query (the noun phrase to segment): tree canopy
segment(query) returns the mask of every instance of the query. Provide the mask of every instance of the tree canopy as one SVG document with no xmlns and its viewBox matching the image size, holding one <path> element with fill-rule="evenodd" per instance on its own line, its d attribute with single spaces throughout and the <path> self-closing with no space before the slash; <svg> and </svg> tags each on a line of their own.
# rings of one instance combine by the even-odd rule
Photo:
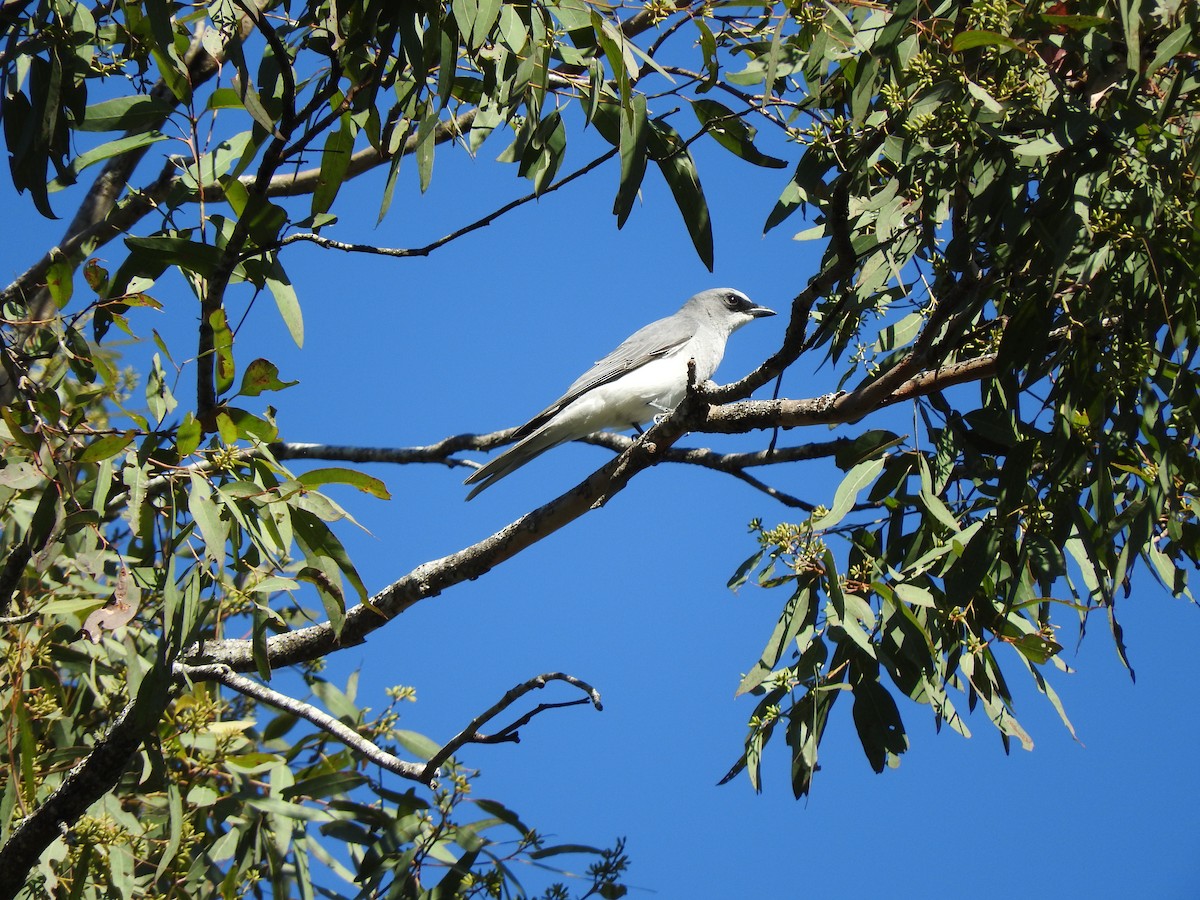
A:
<svg viewBox="0 0 1200 900">
<path fill-rule="evenodd" d="M 62 238 L 3 288 L 0 634 L 4 742 L 0 742 L 0 896 L 315 896 L 314 869 L 340 876 L 347 896 L 446 897 L 522 893 L 515 861 L 583 866 L 578 896 L 622 896 L 627 860 L 622 843 L 602 849 L 549 841 L 503 804 L 474 797 L 466 762 L 558 705 L 602 704 L 596 687 L 564 671 L 498 689 L 491 709 L 464 711 L 464 730 L 444 744 L 397 727 L 404 686 L 378 714 L 322 673 L 325 661 L 445 590 L 479 577 L 601 505 L 661 461 L 709 467 L 761 490 L 776 522 L 754 524 L 757 549 L 729 580 L 778 589 L 779 622 L 737 688 L 755 703 L 729 773 L 761 789 L 764 755 L 788 758 L 794 796 L 811 791 L 825 727 L 843 699 L 870 766 L 881 772 L 909 748 L 901 703 L 964 735 L 976 706 L 1007 746 L 1031 743 L 1014 713 L 1012 679 L 1028 678 L 1072 728 L 1047 674 L 1062 662 L 1063 630 L 1103 629 L 1125 658 L 1118 608 L 1137 579 L 1190 599 L 1186 577 L 1200 555 L 1197 495 L 1197 146 L 1200 100 L 1196 6 L 1177 2 L 807 2 L 751 5 L 656 2 L 628 8 L 584 0 L 428 2 L 229 0 L 82 5 L 74 0 L 5 0 L 0 6 L 1 115 L 12 183 L 45 218 L 64 213 L 59 197 L 79 200 Z M 305 287 L 288 276 L 289 247 L 422 258 L 575 181 L 614 169 L 613 224 L 667 212 L 711 270 L 715 235 L 695 149 L 703 141 L 729 152 L 729 166 L 779 169 L 787 184 L 763 225 L 821 243 L 816 273 L 783 266 L 777 280 L 792 299 L 783 341 L 749 376 L 722 388 L 696 387 L 674 413 L 640 437 L 594 436 L 616 456 L 576 487 L 493 534 L 378 585 L 366 585 L 340 536 L 354 513 L 326 494 L 332 484 L 386 498 L 382 480 L 339 464 L 312 468 L 291 461 L 471 464 L 466 459 L 504 444 L 512 432 L 453 435 L 421 447 L 359 448 L 297 444 L 276 423 L 294 380 L 272 360 L 242 354 L 254 299 L 269 296 L 294 343 L 303 344 Z M 341 239 L 339 216 L 387 217 L 403 178 L 427 190 L 443 154 L 480 152 L 486 141 L 524 184 L 507 204 L 423 247 L 386 248 Z M 792 496 L 764 474 L 823 462 L 844 473 L 834 495 Z M 778 396 L 802 354 L 835 368 L 841 389 L 820 397 Z M 677 447 L 686 434 L 752 434 L 757 450 L 730 454 Z M 195 321 L 188 346 L 169 343 L 140 316 L 149 307 Z M 379 206 L 364 214 L 338 196 L 353 178 L 379 181 Z M 635 208 L 648 178 L 666 184 L 675 211 Z M 527 704 L 547 684 L 575 692 L 569 701 Z M 600 149 L 586 164 L 567 168 L 568 145 Z M 899 433 L 886 413 L 912 409 L 914 433 Z M 775 383 L 774 400 L 745 399 Z"/>
</svg>

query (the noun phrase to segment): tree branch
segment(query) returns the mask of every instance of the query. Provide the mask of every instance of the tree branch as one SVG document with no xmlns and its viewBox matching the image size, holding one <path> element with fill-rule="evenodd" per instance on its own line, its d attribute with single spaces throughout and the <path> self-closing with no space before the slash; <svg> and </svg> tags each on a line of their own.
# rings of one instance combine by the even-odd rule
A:
<svg viewBox="0 0 1200 900">
<path fill-rule="evenodd" d="M 487 451 L 508 444 L 516 429 L 510 428 L 487 434 L 463 434 L 449 437 L 430 445 L 403 448 L 369 447 L 292 442 L 271 444 L 269 450 L 278 459 L 305 459 L 362 463 L 412 464 L 439 464 L 454 467 L 478 468 L 475 462 L 453 458 L 452 454 L 467 451 Z M 722 453 L 700 448 L 666 448 L 660 461 L 695 465 L 732 474 L 747 468 L 830 457 L 853 444 L 853 438 L 837 438 L 831 440 L 775 449 L 750 452 Z M 637 439 L 613 432 L 599 432 L 578 441 L 621 453 L 633 446 Z"/>
<path fill-rule="evenodd" d="M 687 431 L 703 423 L 707 407 L 685 401 L 676 411 L 651 429 L 625 451 L 568 492 L 521 517 L 489 537 L 448 556 L 422 564 L 366 601 L 348 610 L 339 636 L 328 622 L 267 638 L 267 656 L 274 668 L 320 657 L 339 647 L 360 644 L 372 632 L 420 601 L 437 595 L 449 587 L 480 576 L 588 512 L 622 490 L 634 475 L 658 462 L 665 451 Z M 238 671 L 251 671 L 255 666 L 251 644 L 246 640 L 223 640 L 190 647 L 181 659 L 189 665 L 202 662 L 223 663 Z"/>
<path fill-rule="evenodd" d="M 129 701 L 114 720 L 105 734 L 97 739 L 89 754 L 67 774 L 59 785 L 36 810 L 13 828 L 0 851 L 0 900 L 12 900 L 23 889 L 28 873 L 49 846 L 62 832 L 64 826 L 77 820 L 91 805 L 110 790 L 126 769 L 145 738 L 154 731 L 168 700 L 169 678 L 159 678 L 153 670 L 145 675 L 137 697 Z"/>
<path fill-rule="evenodd" d="M 0 626 L 16 625 L 36 620 L 40 615 L 40 611 L 34 610 L 20 615 L 0 617 Z"/>
<path fill-rule="evenodd" d="M 427 766 L 403 760 L 386 751 L 337 719 L 309 704 L 276 691 L 249 678 L 235 673 L 226 665 L 189 666 L 176 663 L 174 670 L 175 677 L 192 681 L 214 681 L 254 699 L 304 719 L 333 736 L 366 759 L 404 778 L 428 783 L 433 776 L 426 776 Z"/>
<path fill-rule="evenodd" d="M 266 655 L 274 668 L 320 657 L 339 647 L 363 643 L 369 634 L 420 601 L 433 597 L 453 586 L 480 576 L 619 493 L 637 473 L 664 460 L 673 444 L 686 432 L 738 433 L 777 427 L 843 423 L 859 419 L 866 411 L 857 408 L 855 394 L 804 400 L 745 401 L 719 406 L 710 405 L 709 398 L 723 389 L 688 397 L 669 417 L 629 444 L 625 450 L 570 491 L 524 515 L 492 535 L 451 555 L 422 564 L 363 603 L 348 609 L 340 638 L 328 622 L 269 637 Z M 916 398 L 994 372 L 995 357 L 989 355 L 917 375 L 875 404 L 875 409 Z M 210 662 L 225 664 L 237 671 L 251 671 L 255 666 L 250 641 L 231 639 L 193 646 L 182 657 L 187 663 Z"/>
<path fill-rule="evenodd" d="M 104 231 L 99 227 L 110 221 L 119 197 L 129 188 L 129 179 L 149 149 L 144 147 L 119 154 L 106 161 L 77 210 L 58 245 L 36 265 L 41 270 L 32 281 L 23 275 L 4 292 L 4 300 L 29 292 L 18 288 L 18 282 L 30 286 L 40 285 L 41 289 L 25 298 L 33 319 L 42 318 L 44 305 L 50 302 L 49 292 L 43 287 L 46 270 L 55 259 L 66 257 L 75 266 L 96 247 L 88 241 Z M 209 54 L 196 35 L 184 58 L 190 84 L 194 88 L 210 80 L 218 72 L 221 60 Z M 168 103 L 173 109 L 179 102 L 161 77 L 148 93 L 150 97 Z M 252 28 L 251 22 L 244 18 L 229 39 L 230 44 L 242 41 Z M 165 113 L 160 121 L 142 126 L 126 135 L 147 131 L 160 126 L 167 117 Z M 141 215 L 115 229 L 105 240 L 123 232 Z M 140 215 L 146 214 L 152 206 L 148 206 Z M 167 196 L 164 190 L 159 200 Z"/>
<path fill-rule="evenodd" d="M 7 612 L 14 593 L 24 572 L 26 566 L 32 557 L 33 549 L 29 544 L 29 537 L 12 548 L 0 574 L 0 614 Z"/>
<path fill-rule="evenodd" d="M 428 762 L 423 773 L 423 780 L 429 780 L 435 777 L 440 766 L 460 748 L 469 743 L 494 743 L 503 740 L 519 741 L 516 730 L 528 722 L 541 711 L 588 702 L 588 700 L 580 700 L 557 704 L 542 704 L 493 736 L 481 735 L 478 730 L 530 691 L 543 688 L 552 680 L 565 681 L 586 693 L 595 709 L 599 711 L 603 709 L 599 692 L 589 684 L 567 673 L 553 672 L 539 675 L 511 689 L 498 701 L 474 719 L 439 750 Z"/>
<path fill-rule="evenodd" d="M 714 407 L 701 430 L 713 433 L 740 433 L 777 427 L 790 428 L 816 424 L 842 424 L 857 421 L 870 412 L 940 391 L 956 385 L 992 377 L 998 370 L 998 359 L 993 353 L 915 374 L 881 398 L 872 390 L 874 382 L 860 390 L 813 399 L 798 400 L 746 401 Z"/>
<path fill-rule="evenodd" d="M 311 233 L 299 233 L 286 236 L 277 243 L 279 248 L 298 241 L 309 241 L 327 249 L 335 249 L 347 252 L 359 252 L 394 257 L 424 257 L 450 242 L 489 225 L 508 212 L 557 190 L 588 173 L 616 155 L 619 148 L 613 148 L 577 170 L 552 183 L 540 192 L 534 191 L 514 200 L 485 216 L 420 248 L 385 248 L 372 245 L 344 243 Z"/>
</svg>

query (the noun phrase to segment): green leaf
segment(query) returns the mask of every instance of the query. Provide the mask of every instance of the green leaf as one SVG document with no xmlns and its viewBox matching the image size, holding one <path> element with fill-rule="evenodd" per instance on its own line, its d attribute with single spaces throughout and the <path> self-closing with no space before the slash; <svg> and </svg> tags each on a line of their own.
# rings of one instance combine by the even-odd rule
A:
<svg viewBox="0 0 1200 900">
<path fill-rule="evenodd" d="M 67 305 L 73 293 L 73 281 L 74 269 L 66 259 L 58 258 L 48 267 L 45 278 L 47 287 L 56 306 L 61 310 Z"/>
<path fill-rule="evenodd" d="M 233 78 L 235 92 L 240 100 L 240 104 L 257 124 L 274 137 L 282 140 L 282 136 L 276 125 L 275 119 L 266 109 L 250 78 L 244 77 L 240 73 Z"/>
<path fill-rule="evenodd" d="M 226 405 L 218 416 L 218 420 L 225 422 L 230 430 L 231 436 L 227 442 L 231 443 L 237 440 L 257 441 L 267 443 L 278 440 L 278 430 L 270 421 L 254 415 L 243 409 Z"/>
<path fill-rule="evenodd" d="M 856 464 L 846 475 L 836 490 L 832 504 L 826 514 L 813 520 L 811 527 L 814 531 L 833 527 L 843 519 L 852 509 L 860 492 L 872 483 L 883 467 L 886 457 L 881 456 Z"/>
<path fill-rule="evenodd" d="M 748 578 L 749 573 L 759 564 L 767 550 L 761 549 L 748 558 L 739 566 L 737 570 L 727 583 L 728 588 L 735 591 L 745 583 Z"/>
<path fill-rule="evenodd" d="M 156 352 L 152 359 L 151 370 L 147 377 L 146 396 L 149 408 L 156 421 L 161 423 L 177 406 L 177 401 L 167 384 L 166 375 L 163 369 L 160 356 Z"/>
<path fill-rule="evenodd" d="M 325 774 L 301 780 L 286 788 L 280 794 L 285 801 L 298 797 L 303 797 L 315 799 L 343 795 L 368 782 L 367 777 L 357 772 L 349 771 Z"/>
<path fill-rule="evenodd" d="M 181 459 L 191 455 L 198 447 L 203 434 L 200 424 L 193 414 L 189 411 L 180 424 L 176 432 L 176 448 Z"/>
<path fill-rule="evenodd" d="M 137 453 L 130 451 L 126 458 L 126 464 L 122 470 L 122 480 L 129 492 L 129 499 L 125 506 L 125 516 L 129 524 L 130 530 L 134 535 L 140 535 L 147 520 L 146 515 L 147 485 L 150 477 L 145 466 L 139 462 Z"/>
<path fill-rule="evenodd" d="M 165 267 L 174 265 L 206 277 L 210 276 L 221 258 L 222 252 L 217 246 L 193 242 L 185 238 L 160 235 L 149 237 L 128 236 L 124 238 L 125 245 L 145 259 Z"/>
<path fill-rule="evenodd" d="M 956 533 L 960 531 L 960 524 L 952 512 L 936 493 L 926 459 L 923 455 L 918 458 L 921 484 L 919 497 L 922 505 L 933 518 L 951 531 Z"/>
<path fill-rule="evenodd" d="M 847 471 L 859 463 L 871 458 L 877 457 L 883 452 L 904 443 L 901 437 L 890 431 L 876 429 L 863 433 L 847 444 L 838 448 L 834 457 L 835 463 L 840 470 Z"/>
<path fill-rule="evenodd" d="M 249 364 L 244 372 L 238 395 L 248 397 L 257 396 L 266 391 L 279 391 L 300 383 L 296 380 L 284 382 L 279 379 L 279 370 L 274 364 L 265 359 L 260 358 L 254 360 Z"/>
<path fill-rule="evenodd" d="M 256 797 L 252 796 L 244 801 L 246 805 L 261 812 L 265 813 L 303 821 L 324 822 L 334 821 L 334 816 L 326 810 L 294 803 L 272 797 L 260 796 Z"/>
<path fill-rule="evenodd" d="M 298 348 L 302 348 L 304 339 L 304 328 L 301 310 L 296 292 L 278 259 L 275 255 L 271 260 L 266 280 L 267 286 L 271 293 L 282 318 L 293 340 Z"/>
<path fill-rule="evenodd" d="M 670 126 L 650 121 L 647 144 L 651 157 L 655 160 L 670 188 L 698 255 L 711 273 L 714 265 L 713 232 L 709 211 L 694 162 L 679 134 Z"/>
<path fill-rule="evenodd" d="M 638 94 L 633 98 L 629 108 L 618 113 L 619 124 L 620 180 L 617 194 L 614 201 L 613 212 L 617 219 L 617 227 L 622 229 L 638 196 L 646 167 L 647 114 L 645 96 Z"/>
<path fill-rule="evenodd" d="M 1160 43 L 1153 59 L 1143 74 L 1148 77 L 1164 66 L 1191 44 L 1195 41 L 1195 29 L 1193 24 L 1185 22 L 1164 39 Z"/>
<path fill-rule="evenodd" d="M 771 636 L 755 664 L 743 678 L 735 692 L 735 697 L 755 689 L 770 675 L 795 637 L 803 630 L 813 624 L 817 613 L 814 592 L 810 581 L 798 585 L 796 590 L 786 604 Z"/>
<path fill-rule="evenodd" d="M 210 485 L 204 477 L 195 471 L 189 474 L 191 486 L 188 496 L 188 508 L 200 531 L 203 538 L 207 555 L 213 561 L 219 564 L 224 563 L 226 552 L 226 543 L 228 536 L 228 523 L 222 519 Z"/>
<path fill-rule="evenodd" d="M 410 753 L 419 759 L 426 761 L 430 759 L 441 750 L 441 745 L 418 733 L 406 730 L 396 730 L 394 734 L 396 741 Z"/>
<path fill-rule="evenodd" d="M 224 308 L 217 308 L 208 316 L 213 335 L 213 349 L 215 356 L 214 370 L 218 395 L 225 394 L 232 385 L 236 370 L 233 354 L 233 334 L 228 324 Z"/>
<path fill-rule="evenodd" d="M 298 476 L 296 480 L 310 488 L 315 488 L 325 484 L 336 483 L 349 485 L 363 492 L 384 500 L 390 499 L 390 494 L 381 480 L 354 470 L 337 467 L 330 467 L 309 471 Z"/>
<path fill-rule="evenodd" d="M 147 95 L 133 95 L 102 101 L 87 107 L 82 120 L 75 125 L 76 130 L 91 132 L 114 131 L 139 131 L 149 126 L 157 127 L 173 109 L 173 105 L 159 98 Z"/>
<path fill-rule="evenodd" d="M 340 129 L 329 133 L 326 139 L 322 155 L 317 184 L 312 194 L 311 211 L 314 216 L 328 212 L 345 180 L 355 140 L 355 134 L 351 126 L 350 115 L 342 115 Z"/>
<path fill-rule="evenodd" d="M 80 154 L 72 160 L 68 168 L 59 175 L 50 185 L 50 190 L 58 190 L 74 183 L 79 173 L 93 165 L 119 155 L 139 150 L 168 138 L 157 129 L 138 133 L 105 143 Z"/>
<path fill-rule="evenodd" d="M 952 45 L 952 52 L 957 53 L 980 47 L 997 46 L 1012 50 L 1018 50 L 1019 46 L 1015 41 L 1008 37 L 992 31 L 984 30 L 968 30 L 955 35 Z"/>
<path fill-rule="evenodd" d="M 133 440 L 136 432 L 130 430 L 119 434 L 103 436 L 89 444 L 78 457 L 78 461 L 82 463 L 89 463 L 98 462 L 115 456 L 126 448 Z"/>
<path fill-rule="evenodd" d="M 1088 30 L 1105 27 L 1110 24 L 1110 20 L 1104 17 L 1095 15 L 1051 14 L 1039 14 L 1038 19 L 1052 26 L 1069 28 L 1077 30 Z"/>
<path fill-rule="evenodd" d="M 1009 641 L 1020 653 L 1032 662 L 1038 664 L 1044 664 L 1063 650 L 1062 646 L 1056 642 L 1046 638 L 1039 634 L 1027 634 Z"/>
<path fill-rule="evenodd" d="M 1051 156 L 1063 150 L 1062 146 L 1053 135 L 1047 134 L 1041 137 L 1013 145 L 1013 152 L 1018 156 L 1034 158 L 1043 158 Z"/>
<path fill-rule="evenodd" d="M 167 802 L 168 840 L 162 850 L 155 873 L 155 881 L 161 878 L 168 868 L 178 851 L 182 840 L 183 812 L 182 799 L 178 786 L 172 782 L 166 784 Z"/>
<path fill-rule="evenodd" d="M 700 123 L 713 138 L 723 147 L 740 158 L 754 165 L 769 168 L 783 168 L 788 165 L 785 161 L 765 154 L 758 150 L 753 141 L 756 132 L 743 118 L 719 102 L 708 99 L 698 99 L 691 101 L 692 109 Z"/>
<path fill-rule="evenodd" d="M 889 754 L 900 755 L 908 749 L 908 742 L 898 708 L 890 692 L 875 680 L 863 680 L 853 686 L 854 701 L 852 709 L 852 717 L 864 751 L 874 771 L 879 774 L 885 769 Z"/>
<path fill-rule="evenodd" d="M 143 7 L 146 16 L 150 23 L 154 40 L 149 48 L 159 71 L 160 76 L 179 102 L 187 102 L 191 95 L 190 76 L 186 66 L 180 58 L 175 45 L 175 26 L 172 21 L 172 5 L 161 2 L 147 2 Z"/>
<path fill-rule="evenodd" d="M 425 193 L 431 182 L 435 151 L 435 130 L 438 123 L 438 116 L 431 101 L 428 101 L 424 108 L 417 134 L 416 154 L 417 160 L 419 185 L 421 193 Z"/>
</svg>

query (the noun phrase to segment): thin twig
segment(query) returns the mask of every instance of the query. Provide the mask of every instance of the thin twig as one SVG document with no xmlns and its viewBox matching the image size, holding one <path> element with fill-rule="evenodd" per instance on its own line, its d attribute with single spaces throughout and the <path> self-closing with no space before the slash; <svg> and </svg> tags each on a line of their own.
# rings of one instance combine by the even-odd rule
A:
<svg viewBox="0 0 1200 900">
<path fill-rule="evenodd" d="M 294 242 L 307 241 L 327 249 L 335 249 L 347 252 L 357 252 L 394 257 L 424 257 L 450 242 L 489 225 L 497 219 L 515 209 L 561 188 L 588 173 L 616 155 L 619 148 L 612 148 L 586 165 L 553 183 L 540 192 L 535 191 L 516 199 L 483 217 L 420 248 L 387 248 L 370 245 L 341 242 L 312 233 L 299 233 L 286 236 L 271 249 L 281 248 Z"/>
<path fill-rule="evenodd" d="M 436 770 L 461 747 L 473 742 L 496 742 L 495 737 L 489 738 L 479 734 L 480 728 L 530 691 L 543 688 L 552 680 L 564 681 L 586 693 L 592 704 L 598 711 L 603 709 L 599 692 L 589 684 L 567 673 L 553 672 L 539 675 L 511 689 L 498 701 L 471 721 L 468 725 L 441 748 L 427 763 L 422 776 L 424 781 L 436 777 Z M 535 710 L 498 733 L 513 733 L 519 725 L 527 723 L 540 710 Z M 538 709 L 548 709 L 563 705 L 575 705 L 576 701 L 570 704 L 544 705 Z"/>
<path fill-rule="evenodd" d="M 470 743 L 485 744 L 493 744 L 507 742 L 520 743 L 519 729 L 543 712 L 551 710 L 586 704 L 592 701 L 588 698 L 580 698 L 575 700 L 552 703 L 542 703 L 517 719 L 512 723 L 491 734 L 476 734 Z"/>
</svg>

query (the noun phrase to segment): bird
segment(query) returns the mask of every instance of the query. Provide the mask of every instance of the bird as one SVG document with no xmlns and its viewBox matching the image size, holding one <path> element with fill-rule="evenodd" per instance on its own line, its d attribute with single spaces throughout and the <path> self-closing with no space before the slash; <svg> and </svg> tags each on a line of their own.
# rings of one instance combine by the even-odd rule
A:
<svg viewBox="0 0 1200 900">
<path fill-rule="evenodd" d="M 727 340 L 732 333 L 754 319 L 776 315 L 774 311 L 751 301 L 743 292 L 730 288 L 704 290 L 688 299 L 676 313 L 639 329 L 570 385 L 564 394 L 513 433 L 514 444 L 499 456 L 474 471 L 463 483 L 475 485 L 465 499 L 469 500 L 504 477 L 555 446 L 606 429 L 624 430 L 630 428 L 641 430 L 641 425 L 671 412 L 683 400 L 688 388 L 688 362 L 694 359 L 696 383 L 708 383 L 723 357 Z"/>
</svg>

